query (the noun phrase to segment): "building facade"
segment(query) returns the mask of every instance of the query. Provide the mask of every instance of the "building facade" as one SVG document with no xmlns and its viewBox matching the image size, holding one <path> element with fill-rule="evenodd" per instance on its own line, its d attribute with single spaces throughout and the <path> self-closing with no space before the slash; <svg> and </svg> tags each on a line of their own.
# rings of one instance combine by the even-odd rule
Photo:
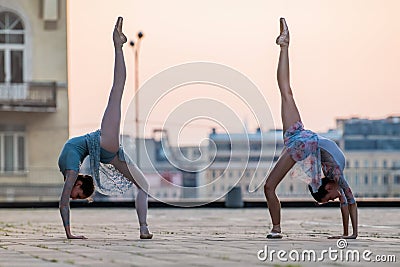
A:
<svg viewBox="0 0 400 267">
<path fill-rule="evenodd" d="M 122 138 L 125 149 L 131 157 L 139 166 L 151 184 L 150 195 L 156 199 L 176 201 L 192 199 L 203 202 L 212 201 L 222 198 L 234 187 L 240 187 L 244 200 L 264 201 L 263 185 L 269 172 L 275 165 L 283 148 L 283 130 L 270 130 L 262 133 L 259 128 L 253 132 L 227 134 L 218 132 L 214 129 L 209 135 L 207 147 L 190 146 L 180 147 L 170 145 L 168 141 L 168 132 L 155 129 L 153 137 L 139 140 L 139 150 L 135 145 L 132 137 L 126 136 Z M 344 174 L 356 197 L 400 197 L 400 150 L 398 144 L 400 137 L 399 121 L 395 117 L 377 121 L 353 119 L 338 120 L 338 128 L 318 134 L 336 142 L 344 152 L 346 157 L 346 166 Z M 277 194 L 280 198 L 291 199 L 306 199 L 313 200 L 301 173 L 294 167 L 286 176 L 277 188 Z M 365 140 L 378 145 L 374 147 L 364 146 Z M 122 197 L 131 198 L 135 195 L 133 191 Z M 380 126 L 380 134 L 375 133 Z M 381 125 L 376 128 L 375 123 Z"/>
<path fill-rule="evenodd" d="M 344 174 L 355 195 L 359 197 L 400 197 L 400 117 L 389 117 L 385 119 L 375 120 L 353 118 L 337 120 L 337 128 L 319 134 L 336 142 L 344 152 L 346 159 L 346 166 Z M 205 197 L 224 196 L 233 186 L 241 186 L 243 198 L 258 200 L 264 199 L 262 182 L 276 162 L 283 147 L 283 131 L 275 130 L 261 133 L 258 129 L 255 133 L 220 134 L 213 131 L 209 137 L 213 144 L 210 148 L 210 159 L 214 163 L 205 171 L 206 182 L 214 185 L 205 193 Z M 311 198 L 306 184 L 298 173 L 294 174 L 297 170 L 292 168 L 277 188 L 277 195 L 284 198 Z M 213 145 L 217 150 L 214 156 Z M 255 192 L 253 186 L 259 186 Z M 261 158 L 259 154 L 265 154 Z"/>
<path fill-rule="evenodd" d="M 63 180 L 57 166 L 58 155 L 64 143 L 68 138 L 68 99 L 67 76 L 67 33 L 66 0 L 0 0 L 0 201 L 21 201 L 54 200 L 58 198 L 62 188 Z"/>
<path fill-rule="evenodd" d="M 344 133 L 340 143 L 346 154 L 346 169 L 345 173 L 356 195 L 362 197 L 400 197 L 400 117 L 393 116 L 387 118 L 374 120 L 355 118 L 337 120 L 338 128 Z"/>
<path fill-rule="evenodd" d="M 206 164 L 208 152 L 206 147 L 187 146 L 181 147 L 173 146 L 169 143 L 167 131 L 154 129 L 152 138 L 142 139 L 139 150 L 135 150 L 130 153 L 134 160 L 136 154 L 140 155 L 139 166 L 149 181 L 150 185 L 150 195 L 155 198 L 161 200 L 197 199 L 201 197 L 199 190 L 200 183 Z M 124 148 L 128 147 L 125 143 Z"/>
</svg>

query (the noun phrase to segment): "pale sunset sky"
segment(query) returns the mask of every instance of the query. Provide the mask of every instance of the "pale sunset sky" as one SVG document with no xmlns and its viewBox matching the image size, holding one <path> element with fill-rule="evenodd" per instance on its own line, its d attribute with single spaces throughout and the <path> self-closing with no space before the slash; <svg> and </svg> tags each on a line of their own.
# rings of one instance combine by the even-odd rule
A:
<svg viewBox="0 0 400 267">
<path fill-rule="evenodd" d="M 68 0 L 68 44 L 70 119 L 70 136 L 76 136 L 99 128 L 100 123 L 107 101 L 112 82 L 113 66 L 113 49 L 111 35 L 117 16 L 124 16 L 124 31 L 129 39 L 133 39 L 139 30 L 144 31 L 140 53 L 140 83 L 145 81 L 166 68 L 186 62 L 201 61 L 213 62 L 226 65 L 239 71 L 248 77 L 257 85 L 269 105 L 276 127 L 281 127 L 280 110 L 280 97 L 276 79 L 276 72 L 279 50 L 275 40 L 279 32 L 279 17 L 286 17 L 291 37 L 290 50 L 291 84 L 297 104 L 306 128 L 316 131 L 324 131 L 334 127 L 336 118 L 362 117 L 375 119 L 400 114 L 399 102 L 400 98 L 400 24 L 399 19 L 400 1 L 396 0 L 273 0 L 204 0 L 200 1 L 166 0 Z M 133 52 L 128 44 L 124 48 L 128 76 L 122 106 L 124 115 L 134 95 L 134 75 Z M 188 134 L 183 142 L 195 142 L 210 133 L 210 127 L 204 127 Z M 153 117 L 160 121 L 165 120 L 165 115 L 174 104 L 165 102 Z M 182 94 L 187 100 L 197 95 L 194 89 Z M 238 109 L 238 113 L 244 120 L 247 116 L 246 111 Z M 207 121 L 201 121 L 201 125 L 207 125 Z M 249 122 L 250 131 L 254 130 Z"/>
</svg>

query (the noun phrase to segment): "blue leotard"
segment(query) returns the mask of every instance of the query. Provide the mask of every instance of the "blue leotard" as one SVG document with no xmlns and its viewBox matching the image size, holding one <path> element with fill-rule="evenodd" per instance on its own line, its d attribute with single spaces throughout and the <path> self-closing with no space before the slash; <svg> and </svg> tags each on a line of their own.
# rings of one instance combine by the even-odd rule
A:
<svg viewBox="0 0 400 267">
<path fill-rule="evenodd" d="M 85 157 L 89 155 L 89 150 L 87 142 L 87 135 L 83 135 L 69 139 L 65 144 L 60 154 L 58 162 L 59 168 L 63 174 L 66 170 L 73 170 L 79 173 L 80 166 L 83 161 Z M 117 152 L 113 153 L 106 150 L 100 147 L 100 163 L 110 163 L 115 156 L 116 156 Z"/>
</svg>

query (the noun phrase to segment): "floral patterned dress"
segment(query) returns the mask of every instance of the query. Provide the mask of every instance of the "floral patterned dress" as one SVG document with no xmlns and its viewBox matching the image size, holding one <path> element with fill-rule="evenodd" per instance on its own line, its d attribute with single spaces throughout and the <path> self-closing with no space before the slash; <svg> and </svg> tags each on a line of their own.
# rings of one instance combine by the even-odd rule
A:
<svg viewBox="0 0 400 267">
<path fill-rule="evenodd" d="M 305 130 L 301 121 L 298 121 L 291 126 L 284 134 L 284 144 L 289 154 L 296 163 L 290 174 L 294 177 L 304 176 L 303 180 L 311 186 L 313 192 L 317 192 L 321 184 L 322 171 L 325 177 L 335 180 L 341 189 L 341 194 L 345 196 L 341 205 L 353 204 L 355 201 L 351 189 L 343 175 L 343 171 L 345 163 L 344 155 L 338 146 L 333 141 L 319 136 L 315 133 L 309 130 Z M 337 161 L 334 156 L 332 156 L 336 155 Z"/>
</svg>

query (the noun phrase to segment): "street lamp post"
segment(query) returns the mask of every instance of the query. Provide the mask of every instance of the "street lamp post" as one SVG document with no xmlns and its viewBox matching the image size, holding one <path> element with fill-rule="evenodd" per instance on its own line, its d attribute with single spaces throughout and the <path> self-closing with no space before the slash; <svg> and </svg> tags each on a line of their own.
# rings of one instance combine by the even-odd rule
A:
<svg viewBox="0 0 400 267">
<path fill-rule="evenodd" d="M 142 32 L 138 32 L 136 46 L 134 41 L 130 41 L 130 45 L 133 49 L 134 53 L 134 60 L 135 74 L 134 79 L 135 99 L 135 134 L 136 136 L 135 140 L 136 150 L 136 162 L 139 167 L 140 165 L 140 151 L 139 144 L 140 146 L 139 133 L 139 96 L 138 92 L 139 88 L 139 57 L 140 45 L 142 37 L 144 36 Z"/>
</svg>

